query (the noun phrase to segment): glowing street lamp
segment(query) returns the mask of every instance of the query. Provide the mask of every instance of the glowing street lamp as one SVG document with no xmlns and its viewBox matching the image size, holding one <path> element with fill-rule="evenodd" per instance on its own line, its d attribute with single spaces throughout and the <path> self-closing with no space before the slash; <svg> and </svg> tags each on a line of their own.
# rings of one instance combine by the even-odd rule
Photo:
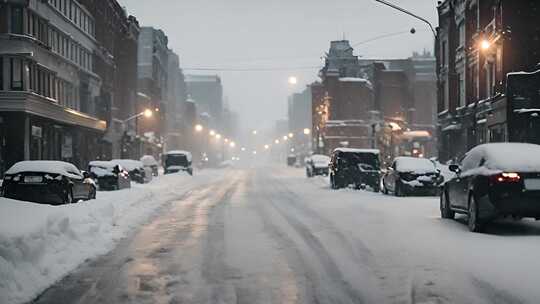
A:
<svg viewBox="0 0 540 304">
<path fill-rule="evenodd" d="M 293 138 L 294 136 L 294 134 L 293 133 L 289 133 L 288 136 L 289 138 Z"/>
<path fill-rule="evenodd" d="M 304 134 L 306 135 L 310 135 L 311 134 L 311 130 L 309 128 L 305 128 L 303 131 Z"/>
<path fill-rule="evenodd" d="M 216 134 L 215 136 L 218 140 L 221 139 L 222 135 L 221 137 L 221 134 Z"/>
<path fill-rule="evenodd" d="M 264 146 L 264 147 L 267 151 L 270 147 L 268 144 Z"/>
<path fill-rule="evenodd" d="M 204 127 L 202 125 L 198 124 L 196 125 L 195 126 L 195 130 L 196 132 L 200 132 L 203 131 Z"/>
<path fill-rule="evenodd" d="M 487 40 L 485 39 L 481 41 L 480 45 L 481 49 L 485 51 L 489 49 L 490 49 L 491 45 L 491 43 Z"/>
<path fill-rule="evenodd" d="M 149 109 L 145 109 L 143 113 L 143 115 L 147 118 L 149 118 L 153 116 L 153 111 Z"/>
<path fill-rule="evenodd" d="M 236 143 L 234 142 L 230 142 L 229 146 L 232 148 L 235 148 L 236 147 Z"/>
<path fill-rule="evenodd" d="M 226 138 L 223 140 L 227 143 L 230 141 L 228 140 L 230 139 Z"/>
<path fill-rule="evenodd" d="M 295 85 L 299 82 L 298 81 L 297 77 L 293 76 L 290 76 L 288 79 L 288 83 L 291 85 Z"/>
<path fill-rule="evenodd" d="M 210 130 L 209 133 L 210 136 L 215 136 L 216 134 L 216 132 L 214 130 Z"/>
<path fill-rule="evenodd" d="M 243 147 L 242 146 L 241 151 L 245 152 L 247 150 L 245 149 L 247 148 Z"/>
<path fill-rule="evenodd" d="M 286 134 L 284 137 L 283 135 L 283 140 L 286 141 L 288 140 L 288 136 Z"/>
<path fill-rule="evenodd" d="M 275 144 L 279 144 L 280 143 L 279 139 L 276 139 L 274 142 Z"/>
<path fill-rule="evenodd" d="M 258 131 L 257 130 L 253 130 L 252 133 L 253 135 L 257 135 L 258 133 Z"/>
<path fill-rule="evenodd" d="M 251 152 L 255 155 L 257 154 L 257 151 L 255 151 Z"/>
</svg>

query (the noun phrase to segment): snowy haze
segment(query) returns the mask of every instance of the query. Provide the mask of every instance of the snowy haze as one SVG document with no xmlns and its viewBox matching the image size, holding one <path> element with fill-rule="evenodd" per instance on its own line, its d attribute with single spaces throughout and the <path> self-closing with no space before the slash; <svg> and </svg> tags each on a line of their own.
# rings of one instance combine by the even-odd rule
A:
<svg viewBox="0 0 540 304">
<path fill-rule="evenodd" d="M 414 27 L 419 31 L 414 35 L 408 33 L 376 41 L 355 48 L 356 54 L 366 57 L 403 58 L 409 57 L 413 51 L 433 50 L 433 36 L 426 25 L 408 16 L 395 11 L 372 0 L 339 0 L 333 1 L 311 0 L 274 0 L 270 1 L 250 0 L 119 0 L 131 15 L 135 15 L 143 26 L 152 26 L 163 29 L 169 37 L 169 46 L 179 54 L 182 68 L 218 67 L 223 68 L 285 68 L 289 70 L 258 72 L 202 72 L 221 75 L 223 81 L 224 91 L 232 108 L 240 114 L 242 126 L 246 128 L 260 128 L 261 124 L 272 126 L 275 120 L 286 117 L 288 95 L 301 90 L 308 84 L 317 79 L 318 66 L 322 65 L 321 58 L 328 49 L 330 40 L 346 38 L 353 44 L 382 35 L 404 31 Z M 437 24 L 436 0 L 393 0 L 392 2 L 409 9 Z M 292 88 L 287 81 L 290 75 L 298 76 L 298 84 Z M 187 69 L 184 73 L 196 73 Z"/>
</svg>

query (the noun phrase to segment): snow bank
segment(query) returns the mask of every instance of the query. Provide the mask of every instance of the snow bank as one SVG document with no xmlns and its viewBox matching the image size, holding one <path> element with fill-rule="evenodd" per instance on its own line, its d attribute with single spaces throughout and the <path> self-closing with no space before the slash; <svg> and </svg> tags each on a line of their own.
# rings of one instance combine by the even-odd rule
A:
<svg viewBox="0 0 540 304">
<path fill-rule="evenodd" d="M 396 165 L 396 169 L 400 172 L 412 172 L 417 174 L 436 173 L 436 168 L 434 163 L 428 159 L 423 158 L 407 157 L 395 157 Z"/>
<path fill-rule="evenodd" d="M 12 166 L 5 174 L 11 175 L 26 172 L 40 172 L 63 175 L 64 176 L 78 179 L 82 177 L 81 173 L 73 164 L 65 162 L 59 161 L 21 161 Z"/>
<path fill-rule="evenodd" d="M 173 174 L 156 178 L 152 183 L 144 185 L 133 185 L 133 188 L 114 192 L 98 192 L 98 199 L 82 203 L 57 207 L 36 204 L 0 198 L 0 303 L 22 303 L 30 301 L 45 289 L 59 280 L 87 259 L 103 254 L 114 248 L 115 243 L 141 224 L 163 204 L 176 198 L 194 187 L 216 181 L 227 171 L 206 170 L 201 172 L 195 177 L 190 177 L 184 174 Z"/>
<path fill-rule="evenodd" d="M 145 155 L 141 157 L 140 161 L 142 162 L 144 166 L 158 166 L 158 163 L 155 158 L 151 155 Z"/>
</svg>

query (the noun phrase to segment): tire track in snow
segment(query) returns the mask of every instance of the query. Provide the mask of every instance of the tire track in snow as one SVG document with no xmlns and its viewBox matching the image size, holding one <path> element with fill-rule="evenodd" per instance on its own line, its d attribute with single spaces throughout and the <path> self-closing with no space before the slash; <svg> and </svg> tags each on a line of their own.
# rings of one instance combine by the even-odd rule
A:
<svg viewBox="0 0 540 304">
<path fill-rule="evenodd" d="M 307 293 L 315 298 L 308 303 L 360 303 L 369 302 L 369 297 L 363 294 L 349 282 L 341 271 L 337 263 L 323 243 L 313 232 L 313 225 L 308 225 L 290 214 L 290 207 L 294 207 L 296 212 L 315 221 L 317 225 L 322 223 L 325 229 L 332 237 L 336 237 L 348 254 L 358 261 L 358 256 L 350 245 L 349 241 L 329 222 L 321 218 L 309 209 L 298 206 L 296 201 L 300 199 L 295 194 L 285 187 L 275 177 L 262 179 L 259 183 L 265 185 L 265 195 L 257 194 L 263 197 L 269 206 L 279 214 L 300 238 L 307 247 L 309 252 L 305 252 L 300 244 L 280 226 L 276 225 L 268 214 L 270 211 L 259 208 L 261 217 L 275 238 L 283 244 L 292 265 L 299 265 L 303 272 L 296 270 L 298 276 L 304 275 L 309 281 Z M 321 270 L 305 262 L 310 260 L 306 254 L 313 256 Z M 301 264 L 294 264 L 301 260 Z"/>
</svg>

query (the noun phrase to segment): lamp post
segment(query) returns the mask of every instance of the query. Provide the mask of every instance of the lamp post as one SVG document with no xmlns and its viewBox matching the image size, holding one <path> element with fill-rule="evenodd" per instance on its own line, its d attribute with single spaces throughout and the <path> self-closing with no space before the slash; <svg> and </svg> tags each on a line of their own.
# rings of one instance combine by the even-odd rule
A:
<svg viewBox="0 0 540 304">
<path fill-rule="evenodd" d="M 375 1 L 382 4 L 392 8 L 406 14 L 415 18 L 427 24 L 431 30 L 435 38 L 437 34 L 433 25 L 426 19 L 420 16 L 415 14 L 410 11 L 399 6 L 389 2 L 385 0 L 373 0 Z"/>
<path fill-rule="evenodd" d="M 122 121 L 122 126 L 124 133 L 124 135 L 121 141 L 121 154 L 123 158 L 125 157 L 125 153 L 126 153 L 125 149 L 127 130 L 127 123 L 133 120 L 135 120 L 135 132 L 137 136 L 138 134 L 138 124 L 137 122 L 139 117 L 143 116 L 147 118 L 151 118 L 153 115 L 153 111 L 150 109 L 145 109 L 145 110 L 139 113 L 129 117 L 126 119 Z"/>
</svg>

